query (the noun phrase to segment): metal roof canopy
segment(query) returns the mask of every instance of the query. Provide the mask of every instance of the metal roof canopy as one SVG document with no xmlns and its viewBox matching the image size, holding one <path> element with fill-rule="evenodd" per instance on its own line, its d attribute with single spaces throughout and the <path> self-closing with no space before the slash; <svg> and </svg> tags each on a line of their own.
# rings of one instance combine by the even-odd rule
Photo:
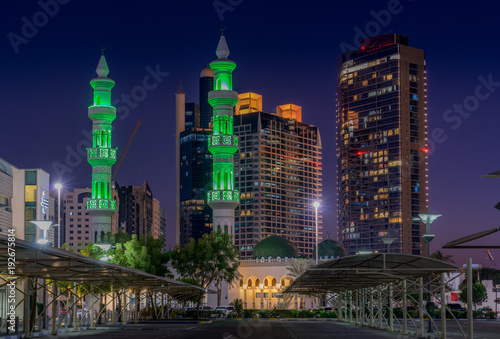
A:
<svg viewBox="0 0 500 339">
<path fill-rule="evenodd" d="M 126 288 L 143 289 L 154 291 L 178 294 L 198 294 L 203 288 L 186 283 L 150 274 L 139 270 L 126 267 L 95 259 L 57 248 L 43 246 L 15 238 L 15 247 L 9 247 L 15 251 L 15 277 L 25 277 L 97 284 L 108 283 Z M 7 236 L 0 234 L 0 275 L 8 275 L 9 242 Z"/>
<path fill-rule="evenodd" d="M 325 262 L 310 268 L 302 275 L 290 286 L 286 288 L 285 293 L 313 293 L 340 292 L 376 286 L 393 282 L 427 276 L 432 274 L 443 273 L 460 270 L 459 267 L 445 262 L 425 257 L 406 254 L 388 253 L 372 253 L 343 257 Z"/>
<path fill-rule="evenodd" d="M 460 245 L 467 242 L 468 242 L 485 237 L 498 231 L 500 231 L 500 226 L 489 230 L 479 232 L 451 241 L 446 244 L 442 246 L 443 248 L 464 249 L 483 249 L 496 248 L 500 248 L 500 245 L 492 245 L 488 246 L 482 245 Z"/>
</svg>

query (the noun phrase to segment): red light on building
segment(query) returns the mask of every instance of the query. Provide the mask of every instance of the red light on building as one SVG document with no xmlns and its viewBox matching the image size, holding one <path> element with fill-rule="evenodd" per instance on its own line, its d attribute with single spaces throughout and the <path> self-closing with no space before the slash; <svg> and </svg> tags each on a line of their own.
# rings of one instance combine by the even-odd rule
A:
<svg viewBox="0 0 500 339">
<path fill-rule="evenodd" d="M 429 149 L 427 148 L 420 148 L 420 152 L 421 151 L 425 153 L 428 153 L 429 151 Z"/>
<path fill-rule="evenodd" d="M 368 153 L 368 151 L 363 151 L 365 152 L 361 151 L 359 151 L 358 150 L 357 155 L 362 155 Z"/>
</svg>

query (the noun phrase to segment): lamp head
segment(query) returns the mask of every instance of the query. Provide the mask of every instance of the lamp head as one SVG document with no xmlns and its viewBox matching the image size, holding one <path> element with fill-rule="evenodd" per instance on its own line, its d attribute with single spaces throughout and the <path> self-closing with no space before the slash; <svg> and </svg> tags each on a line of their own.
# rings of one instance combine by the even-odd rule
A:
<svg viewBox="0 0 500 339">
<path fill-rule="evenodd" d="M 316 209 L 319 208 L 320 204 L 318 201 L 315 201 L 313 204 L 313 205 Z"/>
<path fill-rule="evenodd" d="M 62 184 L 58 183 L 57 183 L 53 186 L 58 190 L 59 190 L 63 187 Z"/>
</svg>

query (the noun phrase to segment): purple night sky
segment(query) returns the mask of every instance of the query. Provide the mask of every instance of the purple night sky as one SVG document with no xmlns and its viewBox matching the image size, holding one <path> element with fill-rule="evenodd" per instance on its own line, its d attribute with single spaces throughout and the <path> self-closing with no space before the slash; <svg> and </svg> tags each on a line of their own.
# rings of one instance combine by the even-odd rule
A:
<svg viewBox="0 0 500 339">
<path fill-rule="evenodd" d="M 240 93 L 252 91 L 263 95 L 264 110 L 271 113 L 276 105 L 291 103 L 303 106 L 303 121 L 320 127 L 323 146 L 323 213 L 325 230 L 336 234 L 335 123 L 336 67 L 342 44 L 355 47 L 359 35 L 377 35 L 391 32 L 408 36 L 410 46 L 426 51 L 429 137 L 434 140 L 429 157 L 429 212 L 444 214 L 431 228 L 436 237 L 432 244 L 433 250 L 456 238 L 498 226 L 500 212 L 492 208 L 500 199 L 500 180 L 480 177 L 500 169 L 499 139 L 500 117 L 500 72 L 497 17 L 500 5 L 493 2 L 476 5 L 471 2 L 402 1 L 302 2 L 247 0 L 185 1 L 125 1 L 65 0 L 17 1 L 2 1 L 0 14 L 1 40 L 1 145 L 0 156 L 20 168 L 41 168 L 49 172 L 54 183 L 60 179 L 67 188 L 90 186 L 91 167 L 76 149 L 86 147 L 86 132 L 92 128 L 86 112 L 92 98 L 89 81 L 93 76 L 103 45 L 110 70 L 109 77 L 117 82 L 112 94 L 119 112 L 114 125 L 113 142 L 119 152 L 124 148 L 137 121 L 142 118 L 142 123 L 116 178 L 120 185 L 139 185 L 146 179 L 167 213 L 169 243 L 174 242 L 175 126 L 174 96 L 181 78 L 188 102 L 198 102 L 198 79 L 200 71 L 213 60 L 222 24 L 231 52 L 230 58 L 238 64 L 234 74 L 234 89 Z M 471 255 L 474 263 L 495 267 L 495 263 L 486 261 L 485 250 L 447 250 L 460 266 Z M 500 234 L 495 234 L 481 242 L 490 245 L 500 244 Z M 495 259 L 500 260 L 500 250 L 491 250 Z M 146 85 L 143 78 L 151 73 L 155 74 Z"/>
</svg>

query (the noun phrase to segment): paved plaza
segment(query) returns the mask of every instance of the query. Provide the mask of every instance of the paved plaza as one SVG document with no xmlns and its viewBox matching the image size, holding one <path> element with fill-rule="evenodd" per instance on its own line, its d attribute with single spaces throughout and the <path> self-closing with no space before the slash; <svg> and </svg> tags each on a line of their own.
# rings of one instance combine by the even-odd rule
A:
<svg viewBox="0 0 500 339">
<path fill-rule="evenodd" d="M 291 338 L 298 339 L 347 338 L 351 339 L 384 338 L 412 338 L 396 332 L 390 332 L 333 321 L 319 320 L 291 320 L 284 319 L 280 320 L 215 320 L 209 323 L 199 323 L 194 321 L 180 322 L 157 322 L 133 324 L 102 330 L 85 331 L 77 333 L 66 333 L 57 335 L 59 339 L 76 337 L 83 338 L 105 338 L 109 339 L 128 338 L 154 339 L 171 338 L 215 338 L 228 339 L 267 338 L 286 339 Z M 475 321 L 475 338 L 483 339 L 498 338 L 500 331 L 500 321 Z M 447 338 L 462 338 L 457 325 L 449 325 Z M 39 337 L 44 339 L 57 338 L 53 336 L 48 335 Z"/>
</svg>

